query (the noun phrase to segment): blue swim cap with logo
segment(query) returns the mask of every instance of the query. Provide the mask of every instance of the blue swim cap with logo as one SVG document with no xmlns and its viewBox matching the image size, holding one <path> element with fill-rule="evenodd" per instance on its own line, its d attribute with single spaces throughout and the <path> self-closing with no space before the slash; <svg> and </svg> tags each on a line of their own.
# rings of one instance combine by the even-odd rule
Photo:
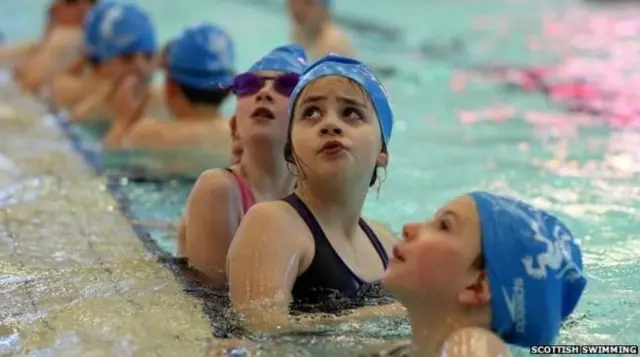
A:
<svg viewBox="0 0 640 357">
<path fill-rule="evenodd" d="M 180 84 L 199 89 L 218 89 L 227 88 L 233 83 L 235 56 L 234 45 L 229 35 L 221 28 L 211 24 L 201 24 L 185 29 L 169 46 L 167 61 L 167 69 L 171 77 Z"/>
<path fill-rule="evenodd" d="M 579 245 L 568 228 L 556 217 L 547 212 L 535 208 L 519 200 L 479 191 L 468 194 L 475 202 L 480 220 L 483 253 L 491 292 L 492 318 L 492 330 L 507 343 L 526 347 L 537 344 L 552 344 L 558 333 L 562 322 L 573 312 L 585 288 L 587 281 L 583 274 L 582 254 Z"/>
<path fill-rule="evenodd" d="M 85 42 L 90 48 L 90 53 L 100 60 L 105 60 L 125 54 L 142 53 L 152 54 L 156 52 L 157 46 L 154 26 L 149 16 L 145 11 L 135 4 L 112 1 L 107 1 L 95 7 L 87 20 L 85 34 Z"/>
<path fill-rule="evenodd" d="M 91 8 L 91 9 L 85 18 L 83 26 L 84 42 L 84 51 L 87 56 L 92 57 L 97 57 L 96 53 L 99 39 L 99 28 L 102 18 L 103 13 L 110 7 L 119 4 L 115 1 L 103 1 Z"/>
<path fill-rule="evenodd" d="M 336 76 L 348 78 L 359 84 L 366 91 L 370 98 L 378 118 L 384 143 L 388 145 L 392 133 L 393 125 L 393 114 L 390 102 L 386 91 L 382 84 L 371 70 L 364 63 L 352 58 L 338 55 L 334 53 L 330 53 L 309 66 L 304 72 L 291 97 L 289 105 L 289 120 L 291 120 L 295 103 L 304 88 L 309 84 L 317 79 L 328 76 Z"/>
</svg>

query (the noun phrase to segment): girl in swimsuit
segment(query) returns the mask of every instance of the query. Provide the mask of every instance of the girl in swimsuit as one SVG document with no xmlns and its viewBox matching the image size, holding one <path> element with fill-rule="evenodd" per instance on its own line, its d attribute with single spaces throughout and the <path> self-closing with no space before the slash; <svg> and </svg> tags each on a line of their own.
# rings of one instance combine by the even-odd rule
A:
<svg viewBox="0 0 640 357">
<path fill-rule="evenodd" d="M 385 230 L 362 218 L 362 210 L 369 188 L 378 183 L 378 171 L 388 163 L 388 147 L 393 121 L 391 108 L 385 90 L 369 68 L 357 60 L 330 54 L 309 67 L 296 87 L 290 101 L 288 139 L 284 156 L 298 180 L 295 192 L 283 200 L 266 202 L 254 205 L 244 218 L 230 247 L 228 265 L 230 295 L 235 309 L 245 317 L 248 328 L 263 330 L 297 329 L 322 323 L 330 323 L 383 314 L 404 313 L 397 305 L 384 307 L 374 306 L 356 310 L 340 317 L 323 314 L 306 315 L 294 321 L 289 318 L 289 303 L 301 300 L 329 299 L 329 295 L 356 299 L 365 288 L 382 277 L 395 239 Z"/>
<path fill-rule="evenodd" d="M 190 265 L 204 275 L 209 284 L 218 285 L 226 281 L 226 262 L 228 248 L 244 215 L 254 203 L 282 198 L 293 191 L 294 178 L 288 170 L 282 156 L 286 139 L 287 128 L 286 113 L 289 98 L 307 63 L 305 51 L 297 45 L 277 47 L 253 65 L 248 72 L 235 77 L 233 89 L 238 98 L 235 117 L 231 121 L 232 130 L 241 142 L 243 151 L 238 164 L 228 169 L 210 169 L 201 174 L 194 186 L 187 201 L 185 216 L 179 230 L 179 242 L 178 255 L 187 258 Z"/>
<path fill-rule="evenodd" d="M 412 324 L 413 346 L 394 349 L 376 356 L 510 356 L 506 343 L 526 347 L 553 343 L 563 322 L 575 309 L 587 283 L 582 271 L 582 258 L 579 246 L 569 230 L 558 218 L 518 200 L 484 192 L 473 192 L 452 201 L 436 212 L 433 218 L 424 222 L 406 224 L 403 228 L 404 241 L 394 247 L 393 256 L 382 282 L 407 309 Z"/>
</svg>

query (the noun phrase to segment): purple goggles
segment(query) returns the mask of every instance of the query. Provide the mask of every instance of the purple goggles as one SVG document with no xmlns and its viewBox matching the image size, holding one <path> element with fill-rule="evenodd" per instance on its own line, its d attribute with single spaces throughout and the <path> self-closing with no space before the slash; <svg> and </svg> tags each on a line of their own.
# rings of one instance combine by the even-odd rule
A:
<svg viewBox="0 0 640 357">
<path fill-rule="evenodd" d="M 300 78 L 299 74 L 290 72 L 277 76 L 259 76 L 258 74 L 251 72 L 248 72 L 237 75 L 234 79 L 233 84 L 233 93 L 240 97 L 253 95 L 259 92 L 265 85 L 268 80 L 274 80 L 273 87 L 275 91 L 284 96 L 289 97 L 292 93 Z"/>
</svg>

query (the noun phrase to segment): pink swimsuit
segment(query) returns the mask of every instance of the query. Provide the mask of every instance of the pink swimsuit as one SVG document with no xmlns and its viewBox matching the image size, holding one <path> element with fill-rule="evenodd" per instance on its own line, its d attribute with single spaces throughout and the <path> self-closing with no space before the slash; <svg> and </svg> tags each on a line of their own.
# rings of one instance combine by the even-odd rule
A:
<svg viewBox="0 0 640 357">
<path fill-rule="evenodd" d="M 243 178 L 235 172 L 229 168 L 225 169 L 232 174 L 237 184 L 241 194 L 241 198 L 243 213 L 246 214 L 249 209 L 256 203 L 255 197 L 253 193 L 251 188 Z"/>
</svg>

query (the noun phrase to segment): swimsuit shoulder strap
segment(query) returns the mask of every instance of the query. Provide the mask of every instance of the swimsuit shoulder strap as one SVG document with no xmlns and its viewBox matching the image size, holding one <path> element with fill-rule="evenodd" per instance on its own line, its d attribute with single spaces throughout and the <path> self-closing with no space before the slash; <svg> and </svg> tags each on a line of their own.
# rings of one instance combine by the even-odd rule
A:
<svg viewBox="0 0 640 357">
<path fill-rule="evenodd" d="M 317 220 L 313 214 L 300 198 L 294 193 L 293 193 L 282 199 L 291 205 L 297 212 L 303 220 L 310 230 L 315 242 L 323 244 L 328 243 L 328 240 L 323 230 Z"/>
<path fill-rule="evenodd" d="M 374 247 L 379 256 L 383 263 L 384 268 L 386 269 L 389 261 L 388 256 L 382 244 L 377 236 L 373 230 L 366 222 L 363 218 L 360 218 L 359 225 Z"/>
<path fill-rule="evenodd" d="M 247 214 L 246 213 L 256 202 L 255 197 L 251 188 L 245 180 L 238 174 L 230 168 L 226 168 L 225 170 L 232 174 L 233 177 L 237 184 L 241 194 L 241 198 L 243 213 Z"/>
<path fill-rule="evenodd" d="M 295 193 L 294 193 L 282 199 L 291 205 L 298 213 L 310 230 L 317 247 L 318 246 L 329 249 L 342 263 L 342 259 L 330 244 L 326 235 L 315 217 L 308 207 L 304 203 Z M 377 236 L 367 223 L 360 217 L 359 225 L 374 247 L 383 263 L 384 268 L 386 269 L 388 262 L 388 257 L 384 248 Z"/>
</svg>

